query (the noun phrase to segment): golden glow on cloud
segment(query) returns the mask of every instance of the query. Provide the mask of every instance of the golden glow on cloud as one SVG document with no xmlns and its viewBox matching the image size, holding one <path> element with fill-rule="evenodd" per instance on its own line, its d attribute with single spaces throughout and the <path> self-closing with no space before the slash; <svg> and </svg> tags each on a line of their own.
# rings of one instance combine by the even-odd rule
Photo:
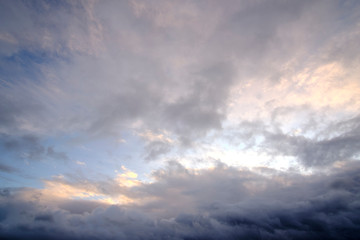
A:
<svg viewBox="0 0 360 240">
<path fill-rule="evenodd" d="M 314 108 L 319 108 L 328 106 L 332 108 L 341 108 L 342 110 L 355 111 L 359 109 L 360 105 L 360 98 L 358 93 L 360 92 L 360 85 L 358 79 L 353 75 L 360 72 L 355 69 L 349 72 L 339 63 L 333 62 L 321 65 L 312 71 L 308 69 L 306 69 L 294 77 L 297 82 L 296 87 L 304 90 L 289 100 L 299 104 L 306 103 L 311 104 Z M 285 89 L 289 89 L 288 85 Z"/>
<path fill-rule="evenodd" d="M 124 194 L 119 193 L 107 194 L 102 193 L 98 186 L 93 183 L 89 182 L 82 182 L 72 183 L 65 181 L 64 176 L 60 175 L 53 178 L 53 180 L 44 180 L 45 188 L 41 192 L 45 198 L 73 199 L 84 199 L 88 200 L 97 201 L 108 204 L 129 204 L 135 201 Z M 128 169 L 124 166 L 121 166 L 123 173 L 118 173 L 114 180 L 114 181 L 119 187 L 125 191 L 130 189 L 132 187 L 140 185 L 141 181 L 137 180 L 138 174 Z"/>
<path fill-rule="evenodd" d="M 96 189 L 92 188 L 93 187 L 87 185 L 73 186 L 66 183 L 61 182 L 57 181 L 45 181 L 45 189 L 43 193 L 50 196 L 61 198 L 80 198 L 85 199 L 98 196 L 99 195 L 96 191 Z"/>
<path fill-rule="evenodd" d="M 173 143 L 173 141 L 169 136 L 169 132 L 168 132 L 165 130 L 160 131 L 160 133 L 156 133 L 150 130 L 147 130 L 145 131 L 137 134 L 141 137 L 146 140 L 150 142 L 158 141 L 168 143 Z"/>
<path fill-rule="evenodd" d="M 334 117 L 338 113 L 345 115 L 352 116 L 358 112 L 360 108 L 360 83 L 357 78 L 360 74 L 360 68 L 354 68 L 350 69 L 339 62 L 331 62 L 307 67 L 300 71 L 293 73 L 285 73 L 278 81 L 272 85 L 266 81 L 260 81 L 256 79 L 250 79 L 246 82 L 241 83 L 233 88 L 229 103 L 228 104 L 229 112 L 227 120 L 227 124 L 231 126 L 242 120 L 253 120 L 260 119 L 266 122 L 272 121 L 277 109 L 282 108 L 287 111 L 285 115 L 277 116 L 278 120 L 285 125 L 289 125 L 293 132 L 301 133 L 298 131 L 300 123 L 305 123 L 308 116 L 304 116 L 297 109 L 304 107 L 308 109 L 308 114 L 313 114 L 328 113 L 329 117 Z"/>
<path fill-rule="evenodd" d="M 137 181 L 138 174 L 134 172 L 127 169 L 127 168 L 123 166 L 121 167 L 124 172 L 125 173 L 121 173 L 117 174 L 116 181 L 120 186 L 131 187 L 140 185 L 141 183 L 138 179 Z"/>
</svg>

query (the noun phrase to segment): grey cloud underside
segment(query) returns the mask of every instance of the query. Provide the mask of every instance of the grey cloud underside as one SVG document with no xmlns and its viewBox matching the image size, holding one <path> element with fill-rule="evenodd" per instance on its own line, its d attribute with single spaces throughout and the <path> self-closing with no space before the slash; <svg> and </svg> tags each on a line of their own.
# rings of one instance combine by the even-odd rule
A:
<svg viewBox="0 0 360 240">
<path fill-rule="evenodd" d="M 47 158 L 55 160 L 60 160 L 65 161 L 70 160 L 66 153 L 55 150 L 53 146 L 43 146 L 38 137 L 33 135 L 26 135 L 19 137 L 17 137 L 5 134 L 0 134 L 0 149 L 5 150 L 6 152 L 15 154 L 15 158 L 20 159 L 25 159 L 35 161 L 43 160 Z"/>
<path fill-rule="evenodd" d="M 300 136 L 291 136 L 280 133 L 265 133 L 265 143 L 269 148 L 270 151 L 276 151 L 281 154 L 293 156 L 297 157 L 306 166 L 325 166 L 334 162 L 346 160 L 357 157 L 357 155 L 360 151 L 360 117 L 358 116 L 351 119 L 338 122 L 338 123 L 331 125 L 325 130 L 325 134 L 337 134 L 334 136 L 330 136 L 322 138 L 319 135 L 318 139 L 311 139 Z"/>
<path fill-rule="evenodd" d="M 25 190 L 4 190 L 0 202 L 0 235 L 2 239 L 75 239 L 237 239 L 241 238 L 250 239 L 359 239 L 360 216 L 359 199 L 360 186 L 359 163 L 351 162 L 327 175 L 309 176 L 292 175 L 264 168 L 255 173 L 247 170 L 237 170 L 221 165 L 212 170 L 207 170 L 197 174 L 184 168 L 180 165 L 173 163 L 166 169 L 160 170 L 156 173 L 157 182 L 132 190 L 141 192 L 142 196 L 156 196 L 152 203 L 135 206 L 98 206 L 78 200 L 68 200 L 64 203 L 59 202 L 48 206 L 32 201 L 25 201 L 18 194 Z M 84 206 L 82 211 L 75 210 L 80 203 Z M 41 195 L 34 195 L 34 200 L 41 197 Z"/>
<path fill-rule="evenodd" d="M 9 133 L 11 131 L 17 131 L 19 127 L 24 121 L 29 120 L 34 120 L 34 114 L 39 114 L 43 109 L 40 103 L 35 100 L 27 94 L 22 94 L 18 91 L 14 90 L 10 92 L 6 92 L 4 89 L 0 89 L 0 113 L 1 111 L 0 118 L 0 126 L 1 132 Z M 15 100 L 14 96 L 17 96 Z"/>
<path fill-rule="evenodd" d="M 3 164 L 0 163 L 0 172 L 10 173 L 14 173 L 19 171 L 17 169 L 7 165 Z"/>
<path fill-rule="evenodd" d="M 150 160 L 155 160 L 161 156 L 171 151 L 171 145 L 168 143 L 160 141 L 155 141 L 151 142 L 145 146 L 145 150 L 146 154 L 144 159 L 149 161 Z"/>
<path fill-rule="evenodd" d="M 266 140 L 269 145 L 269 150 L 278 153 L 289 156 L 296 156 L 304 165 L 309 167 L 314 166 L 325 166 L 334 162 L 347 160 L 357 156 L 360 151 L 360 135 L 345 135 L 325 140 L 319 140 L 319 141 L 308 139 L 304 137 L 299 137 L 287 136 L 283 134 L 269 134 L 266 138 Z"/>
<path fill-rule="evenodd" d="M 235 131 L 229 137 L 229 142 L 236 145 L 241 143 L 247 148 L 257 146 L 260 152 L 266 152 L 270 154 L 289 156 L 295 157 L 297 161 L 307 167 L 318 167 L 330 165 L 337 161 L 342 161 L 352 159 L 357 159 L 360 152 L 360 117 L 357 116 L 352 118 L 328 124 L 326 128 L 318 132 L 317 136 L 313 137 L 307 137 L 290 133 L 285 133 L 276 127 L 276 124 L 270 125 L 260 121 L 254 122 L 245 121 L 240 124 L 237 132 Z M 309 119 L 309 123 L 313 124 L 312 128 L 317 128 L 317 123 Z M 290 107 L 286 110 L 295 111 L 298 109 Z M 305 126 L 309 124 L 305 122 Z"/>
</svg>

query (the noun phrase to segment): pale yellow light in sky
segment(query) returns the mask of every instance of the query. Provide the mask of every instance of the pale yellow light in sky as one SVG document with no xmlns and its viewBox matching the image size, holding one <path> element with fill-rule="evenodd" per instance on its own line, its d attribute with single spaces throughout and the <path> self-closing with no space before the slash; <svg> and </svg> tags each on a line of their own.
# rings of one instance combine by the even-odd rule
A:
<svg viewBox="0 0 360 240">
<path fill-rule="evenodd" d="M 108 204 L 128 204 L 133 202 L 134 200 L 123 194 L 113 194 L 107 195 L 101 192 L 97 187 L 97 186 L 89 182 L 81 183 L 76 183 L 76 184 L 65 181 L 63 176 L 55 176 L 53 180 L 48 180 L 44 181 L 45 187 L 41 192 L 43 198 L 56 199 L 84 199 L 97 201 Z M 114 180 L 120 186 L 124 188 L 129 188 L 140 185 L 141 183 L 138 179 L 137 181 L 138 174 L 134 172 L 129 170 L 124 166 L 122 166 L 123 173 L 118 173 Z"/>
</svg>

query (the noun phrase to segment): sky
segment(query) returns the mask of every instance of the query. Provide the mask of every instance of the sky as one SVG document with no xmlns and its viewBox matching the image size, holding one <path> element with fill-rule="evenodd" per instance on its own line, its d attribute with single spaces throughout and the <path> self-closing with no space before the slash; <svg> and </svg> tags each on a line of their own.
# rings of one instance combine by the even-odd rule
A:
<svg viewBox="0 0 360 240">
<path fill-rule="evenodd" d="M 68 239 L 72 240 L 143 239 L 192 240 L 213 239 L 360 239 L 360 0 L 228 0 L 222 1 L 202 0 L 110 1 L 0 0 L 0 238 L 12 240 L 25 239 Z"/>
</svg>

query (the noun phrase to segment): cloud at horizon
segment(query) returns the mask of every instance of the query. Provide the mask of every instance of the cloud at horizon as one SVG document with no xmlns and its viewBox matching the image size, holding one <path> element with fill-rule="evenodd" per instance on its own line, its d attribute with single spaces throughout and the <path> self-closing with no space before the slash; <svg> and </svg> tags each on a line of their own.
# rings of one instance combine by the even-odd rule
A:
<svg viewBox="0 0 360 240">
<path fill-rule="evenodd" d="M 360 186 L 359 177 L 359 162 L 353 162 L 339 168 L 332 169 L 332 173 L 306 176 L 259 167 L 256 172 L 245 169 L 241 170 L 223 165 L 210 170 L 195 171 L 187 169 L 173 161 L 165 168 L 154 173 L 156 182 L 122 188 L 114 185 L 120 191 L 112 190 L 112 195 L 116 192 L 141 201 L 126 205 L 109 205 L 108 203 L 91 200 L 69 199 L 64 194 L 60 197 L 55 194 L 61 191 L 57 183 L 57 188 L 45 190 L 25 189 L 12 190 L 10 189 L 2 190 L 0 205 L 2 222 L 7 222 L 1 227 L 2 236 L 8 239 L 60 239 L 65 237 L 69 239 L 214 239 L 237 239 L 241 237 L 252 239 L 262 238 L 267 239 L 356 239 L 360 220 L 358 203 Z M 109 183 L 88 183 L 84 185 L 88 194 L 91 187 L 102 193 Z M 67 182 L 68 186 L 78 187 L 79 182 Z M 55 178 L 54 183 L 64 180 Z"/>
</svg>

